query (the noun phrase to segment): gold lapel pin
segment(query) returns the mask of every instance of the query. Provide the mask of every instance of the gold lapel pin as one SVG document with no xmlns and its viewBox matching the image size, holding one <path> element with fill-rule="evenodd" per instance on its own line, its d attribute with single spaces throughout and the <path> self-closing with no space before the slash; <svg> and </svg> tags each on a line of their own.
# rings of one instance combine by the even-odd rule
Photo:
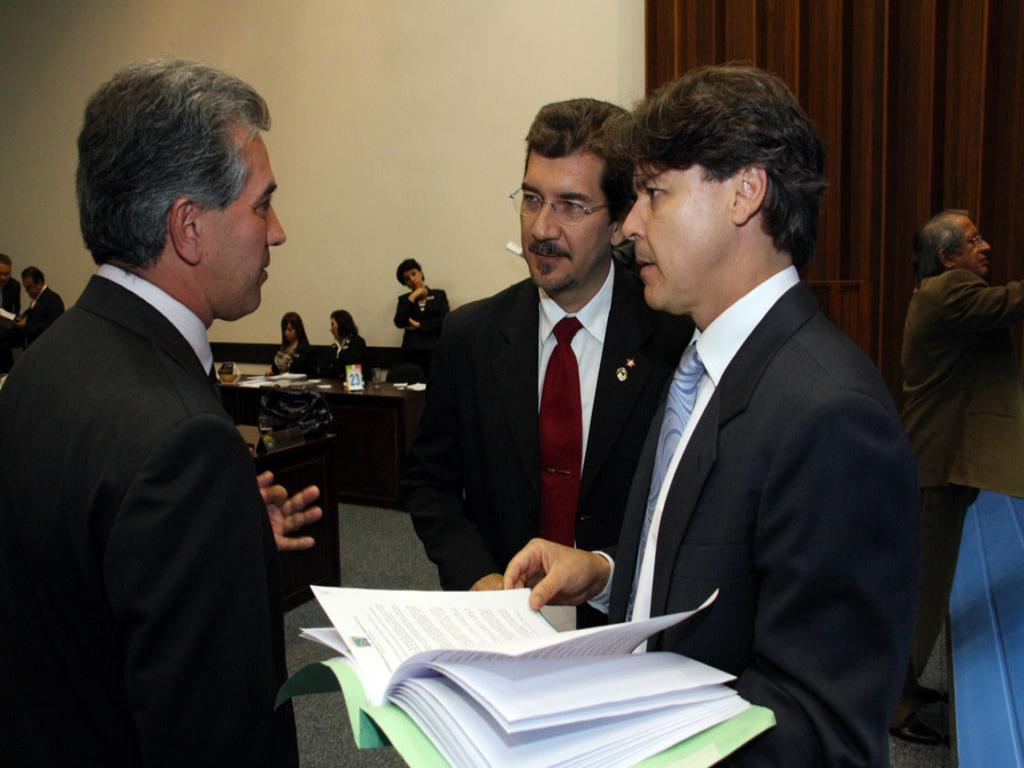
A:
<svg viewBox="0 0 1024 768">
<path fill-rule="evenodd" d="M 616 372 L 616 376 L 620 382 L 624 382 L 628 377 L 628 371 L 626 367 L 619 367 Z"/>
</svg>

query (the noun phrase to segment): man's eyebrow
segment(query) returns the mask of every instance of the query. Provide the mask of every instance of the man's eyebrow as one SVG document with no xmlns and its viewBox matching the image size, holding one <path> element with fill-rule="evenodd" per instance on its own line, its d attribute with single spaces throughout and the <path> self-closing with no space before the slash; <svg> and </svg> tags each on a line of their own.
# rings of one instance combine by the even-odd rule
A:
<svg viewBox="0 0 1024 768">
<path fill-rule="evenodd" d="M 254 206 L 258 207 L 269 200 L 277 189 L 277 185 L 276 181 L 271 181 L 260 196 L 255 202 Z"/>
<path fill-rule="evenodd" d="M 565 191 L 557 194 L 557 199 L 584 202 L 591 202 L 591 198 L 583 193 L 572 191 Z M 521 185 L 522 190 L 542 197 L 539 190 L 529 183 L 524 181 Z"/>
<path fill-rule="evenodd" d="M 635 171 L 633 177 L 633 187 L 634 191 L 641 191 L 647 185 L 656 182 L 662 173 L 649 170 Z"/>
</svg>

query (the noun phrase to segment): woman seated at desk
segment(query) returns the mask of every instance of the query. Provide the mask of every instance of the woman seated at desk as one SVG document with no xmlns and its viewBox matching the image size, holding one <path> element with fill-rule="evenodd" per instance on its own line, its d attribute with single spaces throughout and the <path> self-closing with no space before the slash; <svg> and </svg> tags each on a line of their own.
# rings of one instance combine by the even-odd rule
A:
<svg viewBox="0 0 1024 768">
<path fill-rule="evenodd" d="M 309 373 L 310 366 L 314 363 L 312 351 L 301 317 L 296 312 L 286 312 L 281 320 L 281 346 L 275 356 L 269 373 L 275 375 L 288 372 L 295 373 Z"/>
<path fill-rule="evenodd" d="M 398 281 L 409 289 L 409 293 L 399 296 L 394 319 L 395 326 L 404 330 L 402 349 L 434 349 L 440 335 L 444 319 L 449 310 L 446 294 L 443 290 L 428 288 L 420 265 L 415 259 L 406 259 L 399 264 L 396 271 Z"/>
<path fill-rule="evenodd" d="M 361 363 L 366 349 L 366 344 L 363 338 L 358 334 L 358 330 L 350 313 L 345 310 L 336 310 L 331 314 L 330 327 L 331 333 L 335 340 L 334 344 L 325 348 L 321 354 L 318 369 L 319 375 L 325 377 L 345 379 L 345 365 Z"/>
</svg>

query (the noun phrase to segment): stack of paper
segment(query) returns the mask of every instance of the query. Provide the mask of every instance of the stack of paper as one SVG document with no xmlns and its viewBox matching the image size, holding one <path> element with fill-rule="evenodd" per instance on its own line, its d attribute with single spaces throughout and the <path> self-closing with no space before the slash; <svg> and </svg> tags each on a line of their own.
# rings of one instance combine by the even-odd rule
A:
<svg viewBox="0 0 1024 768">
<path fill-rule="evenodd" d="M 302 631 L 304 636 L 330 646 L 349 659 L 371 704 L 391 702 L 403 709 L 452 766 L 629 766 L 744 711 L 750 705 L 725 684 L 733 677 L 696 661 L 668 653 L 630 654 L 643 640 L 689 617 L 693 612 L 604 627 L 558 633 L 528 606 L 528 590 L 476 593 L 402 592 L 312 587 L 334 627 Z"/>
</svg>

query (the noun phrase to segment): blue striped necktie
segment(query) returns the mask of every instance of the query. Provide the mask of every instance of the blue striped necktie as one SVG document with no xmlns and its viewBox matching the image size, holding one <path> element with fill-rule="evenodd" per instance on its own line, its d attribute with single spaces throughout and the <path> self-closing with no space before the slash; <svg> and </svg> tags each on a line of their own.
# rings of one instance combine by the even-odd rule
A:
<svg viewBox="0 0 1024 768">
<path fill-rule="evenodd" d="M 652 520 L 654 515 L 661 489 L 676 450 L 694 408 L 700 380 L 705 370 L 694 341 L 685 351 L 676 370 L 668 392 L 664 416 L 659 436 L 657 450 L 637 554 L 636 566 L 626 616 L 627 621 L 631 618 L 641 567 Z"/>
</svg>

